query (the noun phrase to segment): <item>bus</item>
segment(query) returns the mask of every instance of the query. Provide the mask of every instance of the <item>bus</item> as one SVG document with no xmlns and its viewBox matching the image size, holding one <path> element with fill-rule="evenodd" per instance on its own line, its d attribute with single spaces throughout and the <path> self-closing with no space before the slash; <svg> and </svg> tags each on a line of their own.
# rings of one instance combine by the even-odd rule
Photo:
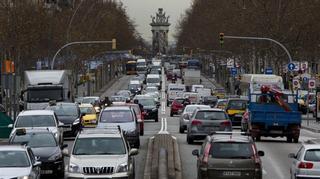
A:
<svg viewBox="0 0 320 179">
<path fill-rule="evenodd" d="M 126 64 L 126 74 L 129 75 L 136 75 L 137 74 L 136 67 L 136 61 L 132 60 L 130 62 L 129 60 Z"/>
<path fill-rule="evenodd" d="M 200 61 L 197 59 L 191 59 L 187 61 L 187 68 L 190 69 L 200 69 L 201 65 L 200 66 Z"/>
</svg>

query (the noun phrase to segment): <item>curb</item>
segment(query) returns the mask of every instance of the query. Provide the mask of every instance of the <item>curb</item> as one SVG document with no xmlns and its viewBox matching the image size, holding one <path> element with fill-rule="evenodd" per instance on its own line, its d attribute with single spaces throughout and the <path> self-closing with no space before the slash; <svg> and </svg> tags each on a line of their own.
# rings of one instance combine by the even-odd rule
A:
<svg viewBox="0 0 320 179">
<path fill-rule="evenodd" d="M 319 133 L 320 133 L 320 129 L 315 129 L 311 127 L 305 126 L 301 126 L 301 129 L 304 129 L 312 132 Z"/>
<path fill-rule="evenodd" d="M 144 171 L 144 179 L 151 179 L 151 174 L 152 158 L 152 147 L 154 142 L 154 138 L 151 137 L 148 142 L 148 150 L 146 160 Z"/>
<path fill-rule="evenodd" d="M 178 144 L 177 139 L 174 138 L 174 145 L 173 143 L 174 147 L 173 145 L 174 151 L 174 157 L 175 171 L 175 175 L 176 179 L 182 179 L 182 172 L 181 161 L 180 152 Z"/>
</svg>

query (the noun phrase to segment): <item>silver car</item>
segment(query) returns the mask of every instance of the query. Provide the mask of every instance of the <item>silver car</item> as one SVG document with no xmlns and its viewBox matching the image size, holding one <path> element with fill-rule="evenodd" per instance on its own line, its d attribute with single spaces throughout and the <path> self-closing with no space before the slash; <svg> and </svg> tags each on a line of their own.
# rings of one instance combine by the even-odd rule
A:
<svg viewBox="0 0 320 179">
<path fill-rule="evenodd" d="M 292 153 L 289 154 L 289 158 L 293 158 L 292 163 L 290 169 L 291 179 L 308 178 L 320 178 L 320 145 L 318 144 L 303 144 L 300 148 L 296 154 Z"/>
<path fill-rule="evenodd" d="M 196 109 L 190 118 L 189 122 L 187 126 L 187 142 L 188 144 L 192 144 L 195 140 L 202 140 L 206 138 L 206 136 L 212 134 L 213 132 L 220 131 L 232 131 L 232 123 L 225 111 L 221 109 L 212 108 L 214 109 Z"/>
<path fill-rule="evenodd" d="M 189 121 L 190 116 L 191 116 L 195 109 L 210 109 L 210 106 L 206 105 L 188 105 L 184 108 L 184 112 L 183 110 L 181 117 L 180 115 L 179 126 L 179 132 L 181 133 L 185 133 L 183 132 L 187 129 L 187 125 Z"/>
<path fill-rule="evenodd" d="M 2 145 L 4 146 L 0 146 L 0 178 L 19 178 L 17 179 L 24 178 L 40 179 L 40 168 L 41 162 L 37 161 L 37 160 L 32 151 L 31 148 L 21 145 Z"/>
</svg>

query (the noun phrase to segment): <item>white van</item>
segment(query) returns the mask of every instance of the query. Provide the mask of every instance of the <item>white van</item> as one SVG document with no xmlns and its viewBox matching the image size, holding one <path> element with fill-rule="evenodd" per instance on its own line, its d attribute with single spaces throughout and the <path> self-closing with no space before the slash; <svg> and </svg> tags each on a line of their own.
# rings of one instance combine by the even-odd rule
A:
<svg viewBox="0 0 320 179">
<path fill-rule="evenodd" d="M 147 64 L 145 59 L 138 59 L 136 65 L 136 69 L 138 74 L 146 74 L 147 72 Z"/>
<path fill-rule="evenodd" d="M 204 85 L 192 85 L 192 86 L 191 92 L 195 92 L 198 90 L 196 89 L 203 88 L 204 88 Z"/>
<path fill-rule="evenodd" d="M 199 98 L 198 93 L 194 92 L 187 92 L 183 93 L 182 97 L 184 98 L 188 98 L 191 104 L 198 104 L 200 103 L 200 99 Z"/>
<path fill-rule="evenodd" d="M 154 86 L 158 87 L 159 91 L 161 87 L 161 78 L 159 74 L 148 74 L 146 80 L 147 87 L 148 86 Z"/>
<path fill-rule="evenodd" d="M 196 91 L 198 94 L 198 95 L 201 99 L 206 96 L 211 96 L 211 89 L 207 88 L 197 88 Z"/>
<path fill-rule="evenodd" d="M 176 84 L 172 83 L 168 85 L 167 92 L 167 105 L 168 107 L 170 103 L 171 104 L 174 99 L 178 97 L 182 97 L 184 92 L 186 91 L 186 89 L 185 85 L 181 84 Z"/>
</svg>

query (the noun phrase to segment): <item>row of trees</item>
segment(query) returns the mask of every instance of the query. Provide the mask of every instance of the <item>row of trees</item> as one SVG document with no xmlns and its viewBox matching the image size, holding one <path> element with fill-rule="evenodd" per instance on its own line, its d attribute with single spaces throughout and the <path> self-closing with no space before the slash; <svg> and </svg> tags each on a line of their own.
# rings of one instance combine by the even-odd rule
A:
<svg viewBox="0 0 320 179">
<path fill-rule="evenodd" d="M 16 65 L 20 72 L 30 67 L 34 67 L 36 60 L 46 58 L 51 59 L 56 51 L 63 45 L 68 42 L 75 41 L 98 40 L 110 40 L 113 38 L 117 38 L 117 50 L 130 49 L 136 46 L 145 44 L 142 39 L 135 29 L 134 23 L 128 17 L 122 4 L 112 0 L 92 0 L 74 1 L 74 7 L 66 6 L 56 8 L 56 4 L 48 4 L 43 0 L 0 0 L 0 58 L 10 58 L 14 60 Z M 84 59 L 104 51 L 111 50 L 111 44 L 101 45 L 80 45 L 68 48 L 77 56 L 77 59 Z M 68 66 L 72 67 L 71 63 L 69 58 Z M 61 55 L 68 54 L 66 50 Z M 74 60 L 74 64 L 79 63 Z M 71 21 L 73 15 L 73 20 Z"/>
<path fill-rule="evenodd" d="M 282 49 L 278 46 L 269 42 L 263 41 L 253 41 L 226 39 L 222 48 L 219 43 L 219 33 L 223 31 L 225 35 L 245 36 L 268 37 L 279 41 L 286 46 L 295 60 L 300 61 L 318 62 L 320 55 L 320 0 L 311 0 L 307 1 L 299 0 L 227 0 L 223 1 L 219 0 L 194 0 L 191 8 L 186 11 L 185 15 L 180 21 L 176 37 L 178 50 L 185 48 L 212 50 L 220 50 L 231 51 L 233 55 L 240 58 L 243 66 L 252 67 L 252 62 L 259 61 L 267 66 L 279 67 L 288 62 L 288 58 Z"/>
</svg>

